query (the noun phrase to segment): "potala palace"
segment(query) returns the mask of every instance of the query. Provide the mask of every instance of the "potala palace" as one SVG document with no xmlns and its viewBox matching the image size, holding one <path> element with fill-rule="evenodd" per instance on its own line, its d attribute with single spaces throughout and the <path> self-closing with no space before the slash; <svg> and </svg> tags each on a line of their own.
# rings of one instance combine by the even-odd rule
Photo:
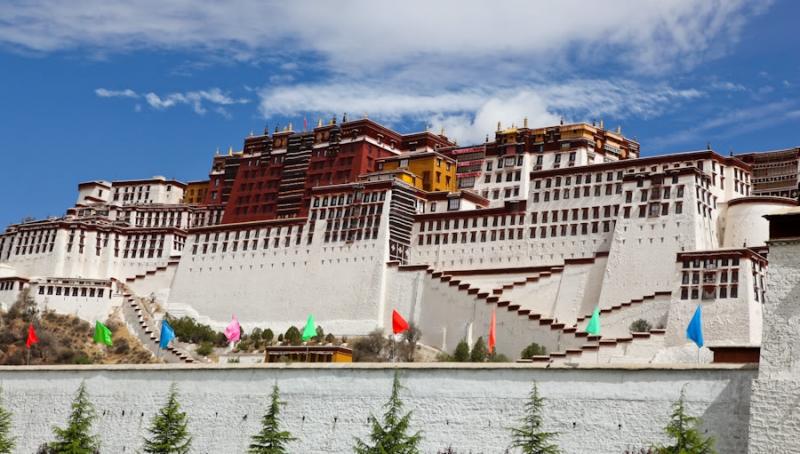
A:
<svg viewBox="0 0 800 454">
<path fill-rule="evenodd" d="M 303 324 L 310 313 L 327 332 L 349 336 L 389 327 L 393 308 L 421 327 L 423 344 L 450 352 L 462 338 L 470 342 L 487 334 L 492 311 L 497 313 L 497 350 L 515 359 L 531 341 L 545 346 L 550 354 L 533 360 L 559 363 L 698 362 L 697 347 L 686 340 L 685 329 L 698 304 L 702 305 L 706 345 L 714 347 L 755 347 L 761 343 L 763 303 L 769 264 L 767 216 L 797 205 L 799 149 L 724 157 L 710 149 L 675 154 L 641 157 L 640 144 L 601 124 L 564 124 L 545 128 L 501 127 L 481 145 L 460 147 L 442 133 L 424 132 L 404 136 L 366 118 L 330 122 L 303 133 L 288 128 L 245 138 L 243 149 L 214 155 L 208 179 L 188 183 L 163 178 L 79 183 L 76 203 L 63 216 L 10 225 L 0 237 L 0 302 L 7 308 L 26 287 L 40 306 L 98 321 L 139 298 L 152 297 L 171 315 L 187 315 L 221 329 L 235 313 L 247 331 L 255 326 L 281 331 Z M 602 335 L 588 335 L 583 328 L 597 305 L 601 310 Z M 646 319 L 655 329 L 630 333 L 631 322 Z M 710 353 L 703 349 L 700 360 L 710 361 Z"/>
</svg>

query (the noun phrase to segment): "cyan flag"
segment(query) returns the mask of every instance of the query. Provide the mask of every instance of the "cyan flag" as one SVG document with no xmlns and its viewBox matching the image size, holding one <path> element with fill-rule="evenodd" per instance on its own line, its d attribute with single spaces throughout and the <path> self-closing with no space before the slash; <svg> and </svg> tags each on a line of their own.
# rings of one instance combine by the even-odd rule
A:
<svg viewBox="0 0 800 454">
<path fill-rule="evenodd" d="M 702 306 L 698 305 L 694 314 L 687 328 L 686 333 L 687 338 L 697 344 L 700 349 L 704 344 L 702 326 L 702 314 L 701 307 Z"/>
<path fill-rule="evenodd" d="M 165 318 L 162 321 L 160 339 L 160 345 L 159 343 L 161 349 L 167 349 L 170 341 L 175 338 L 174 330 L 169 324 Z"/>
</svg>

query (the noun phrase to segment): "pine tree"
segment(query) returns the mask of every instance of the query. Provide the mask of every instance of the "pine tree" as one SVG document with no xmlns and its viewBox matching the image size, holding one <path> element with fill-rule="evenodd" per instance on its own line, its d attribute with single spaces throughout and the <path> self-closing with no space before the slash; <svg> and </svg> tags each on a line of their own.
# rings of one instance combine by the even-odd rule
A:
<svg viewBox="0 0 800 454">
<path fill-rule="evenodd" d="M 485 362 L 489 354 L 486 344 L 481 336 L 479 337 L 475 343 L 470 354 L 470 362 Z"/>
<path fill-rule="evenodd" d="M 269 408 L 262 418 L 262 428 L 260 432 L 252 437 L 252 442 L 249 446 L 248 454 L 282 454 L 287 452 L 286 445 L 296 439 L 287 431 L 280 431 L 280 426 L 281 422 L 279 418 L 280 408 L 284 403 L 279 400 L 279 388 L 275 383 L 271 396 L 271 400 Z"/>
<path fill-rule="evenodd" d="M 55 454 L 94 454 L 99 452 L 100 443 L 98 435 L 90 435 L 91 426 L 96 417 L 95 409 L 89 400 L 84 381 L 79 387 L 71 405 L 72 411 L 68 419 L 66 428 L 62 429 L 57 427 L 53 429 L 56 436 L 56 441 L 48 444 L 48 452 Z"/>
<path fill-rule="evenodd" d="M 151 439 L 145 439 L 144 452 L 152 454 L 185 454 L 189 452 L 191 441 L 187 426 L 187 416 L 185 412 L 181 412 L 178 400 L 177 387 L 174 383 L 170 389 L 169 395 L 166 403 L 154 417 L 148 430 L 151 435 Z"/>
<path fill-rule="evenodd" d="M 385 407 L 387 409 L 383 417 L 383 424 L 377 420 L 374 415 L 370 415 L 369 422 L 372 428 L 369 440 L 374 444 L 370 445 L 357 438 L 354 450 L 357 454 L 414 454 L 419 453 L 418 445 L 422 438 L 420 431 L 412 435 L 405 434 L 409 427 L 411 412 L 401 416 L 403 404 L 399 397 L 401 386 L 398 373 L 395 372 L 391 396 Z"/>
<path fill-rule="evenodd" d="M 658 454 L 715 454 L 714 441 L 712 437 L 705 438 L 700 433 L 698 427 L 702 421 L 700 418 L 690 416 L 686 414 L 684 401 L 686 396 L 682 390 L 679 400 L 674 404 L 670 422 L 665 429 L 670 438 L 674 440 L 674 444 L 667 446 L 658 446 L 655 449 Z"/>
<path fill-rule="evenodd" d="M 538 389 L 535 381 L 525 406 L 525 414 L 521 420 L 521 427 L 511 429 L 512 440 L 511 447 L 520 448 L 524 454 L 556 454 L 561 452 L 559 448 L 550 442 L 558 433 L 546 432 L 541 431 L 543 419 L 541 415 L 544 399 L 539 396 Z"/>
<path fill-rule="evenodd" d="M 457 345 L 452 358 L 456 362 L 465 362 L 469 361 L 470 355 L 470 348 L 466 340 L 462 339 Z"/>
<path fill-rule="evenodd" d="M 11 454 L 15 447 L 15 439 L 10 435 L 11 427 L 11 412 L 5 409 L 2 405 L 2 401 L 0 398 L 0 454 Z M 3 392 L 0 388 L 0 394 Z"/>
</svg>

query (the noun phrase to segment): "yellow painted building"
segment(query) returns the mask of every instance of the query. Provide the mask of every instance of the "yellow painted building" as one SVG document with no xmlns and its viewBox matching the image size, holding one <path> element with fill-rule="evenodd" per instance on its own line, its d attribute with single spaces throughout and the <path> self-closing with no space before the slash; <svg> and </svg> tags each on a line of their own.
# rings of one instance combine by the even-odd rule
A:
<svg viewBox="0 0 800 454">
<path fill-rule="evenodd" d="M 208 180 L 200 181 L 188 182 L 184 192 L 183 204 L 201 204 L 204 202 L 209 184 Z"/>
<path fill-rule="evenodd" d="M 452 192 L 456 191 L 456 161 L 437 152 L 423 152 L 419 153 L 408 153 L 378 160 L 378 170 L 388 172 L 394 170 L 402 170 L 406 172 L 396 172 L 397 178 L 419 189 L 430 192 L 436 192 L 441 191 Z"/>
</svg>

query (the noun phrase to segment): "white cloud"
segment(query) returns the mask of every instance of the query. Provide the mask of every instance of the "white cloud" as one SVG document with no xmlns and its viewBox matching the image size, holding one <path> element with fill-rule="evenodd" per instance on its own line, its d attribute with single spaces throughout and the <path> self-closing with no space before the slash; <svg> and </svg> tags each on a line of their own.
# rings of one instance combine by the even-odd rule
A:
<svg viewBox="0 0 800 454">
<path fill-rule="evenodd" d="M 380 2 L 370 0 L 298 2 L 264 2 L 260 0 L 242 0 L 232 5 L 227 2 L 183 0 L 164 2 L 157 0 L 132 0 L 120 3 L 102 0 L 9 0 L 0 5 L 0 43 L 29 50 L 47 52 L 66 49 L 86 48 L 100 52 L 118 52 L 144 48 L 179 50 L 229 55 L 237 59 L 257 59 L 265 54 L 278 57 L 305 51 L 319 54 L 330 68 L 353 73 L 425 60 L 428 64 L 449 64 L 470 59 L 490 66 L 491 62 L 564 58 L 567 51 L 574 51 L 574 57 L 604 65 L 625 64 L 639 72 L 657 72 L 674 65 L 690 65 L 722 52 L 735 39 L 748 17 L 764 9 L 764 2 L 754 5 L 743 0 L 617 0 L 602 2 L 575 0 L 553 0 L 534 3 L 524 0 L 486 2 L 461 0 Z"/>
<path fill-rule="evenodd" d="M 136 92 L 130 89 L 120 90 L 110 90 L 103 88 L 99 88 L 95 90 L 95 94 L 100 97 L 115 97 L 134 98 L 138 98 L 139 96 Z"/>
<path fill-rule="evenodd" d="M 389 122 L 413 119 L 431 124 L 437 130 L 444 126 L 449 135 L 463 142 L 481 142 L 486 132 L 495 131 L 497 120 L 506 125 L 513 123 L 521 125 L 526 116 L 531 126 L 556 123 L 561 115 L 569 119 L 582 120 L 607 116 L 619 118 L 631 115 L 647 118 L 660 114 L 667 106 L 703 95 L 695 90 L 677 90 L 665 85 L 646 87 L 632 81 L 580 80 L 558 83 L 534 83 L 512 87 L 481 87 L 441 92 L 409 92 L 403 89 L 404 85 L 370 85 L 366 83 L 338 83 L 269 87 L 260 92 L 260 110 L 265 117 L 278 115 L 290 116 L 312 112 L 326 116 L 333 112 L 349 111 L 352 117 L 367 113 L 372 117 Z"/>
<path fill-rule="evenodd" d="M 143 97 L 147 104 L 153 108 L 159 110 L 167 109 L 181 104 L 190 105 L 195 112 L 199 114 L 204 114 L 208 111 L 204 105 L 206 103 L 215 105 L 214 111 L 226 117 L 231 115 L 221 106 L 227 106 L 237 104 L 246 104 L 250 100 L 242 98 L 234 98 L 224 93 L 218 88 L 212 88 L 208 90 L 192 91 L 172 93 L 165 95 L 160 95 L 150 92 L 141 95 L 131 89 L 119 90 L 110 90 L 103 88 L 99 88 L 95 90 L 97 96 L 106 98 L 111 97 L 138 98 Z M 141 110 L 141 105 L 137 103 L 134 110 L 138 112 Z"/>
</svg>

